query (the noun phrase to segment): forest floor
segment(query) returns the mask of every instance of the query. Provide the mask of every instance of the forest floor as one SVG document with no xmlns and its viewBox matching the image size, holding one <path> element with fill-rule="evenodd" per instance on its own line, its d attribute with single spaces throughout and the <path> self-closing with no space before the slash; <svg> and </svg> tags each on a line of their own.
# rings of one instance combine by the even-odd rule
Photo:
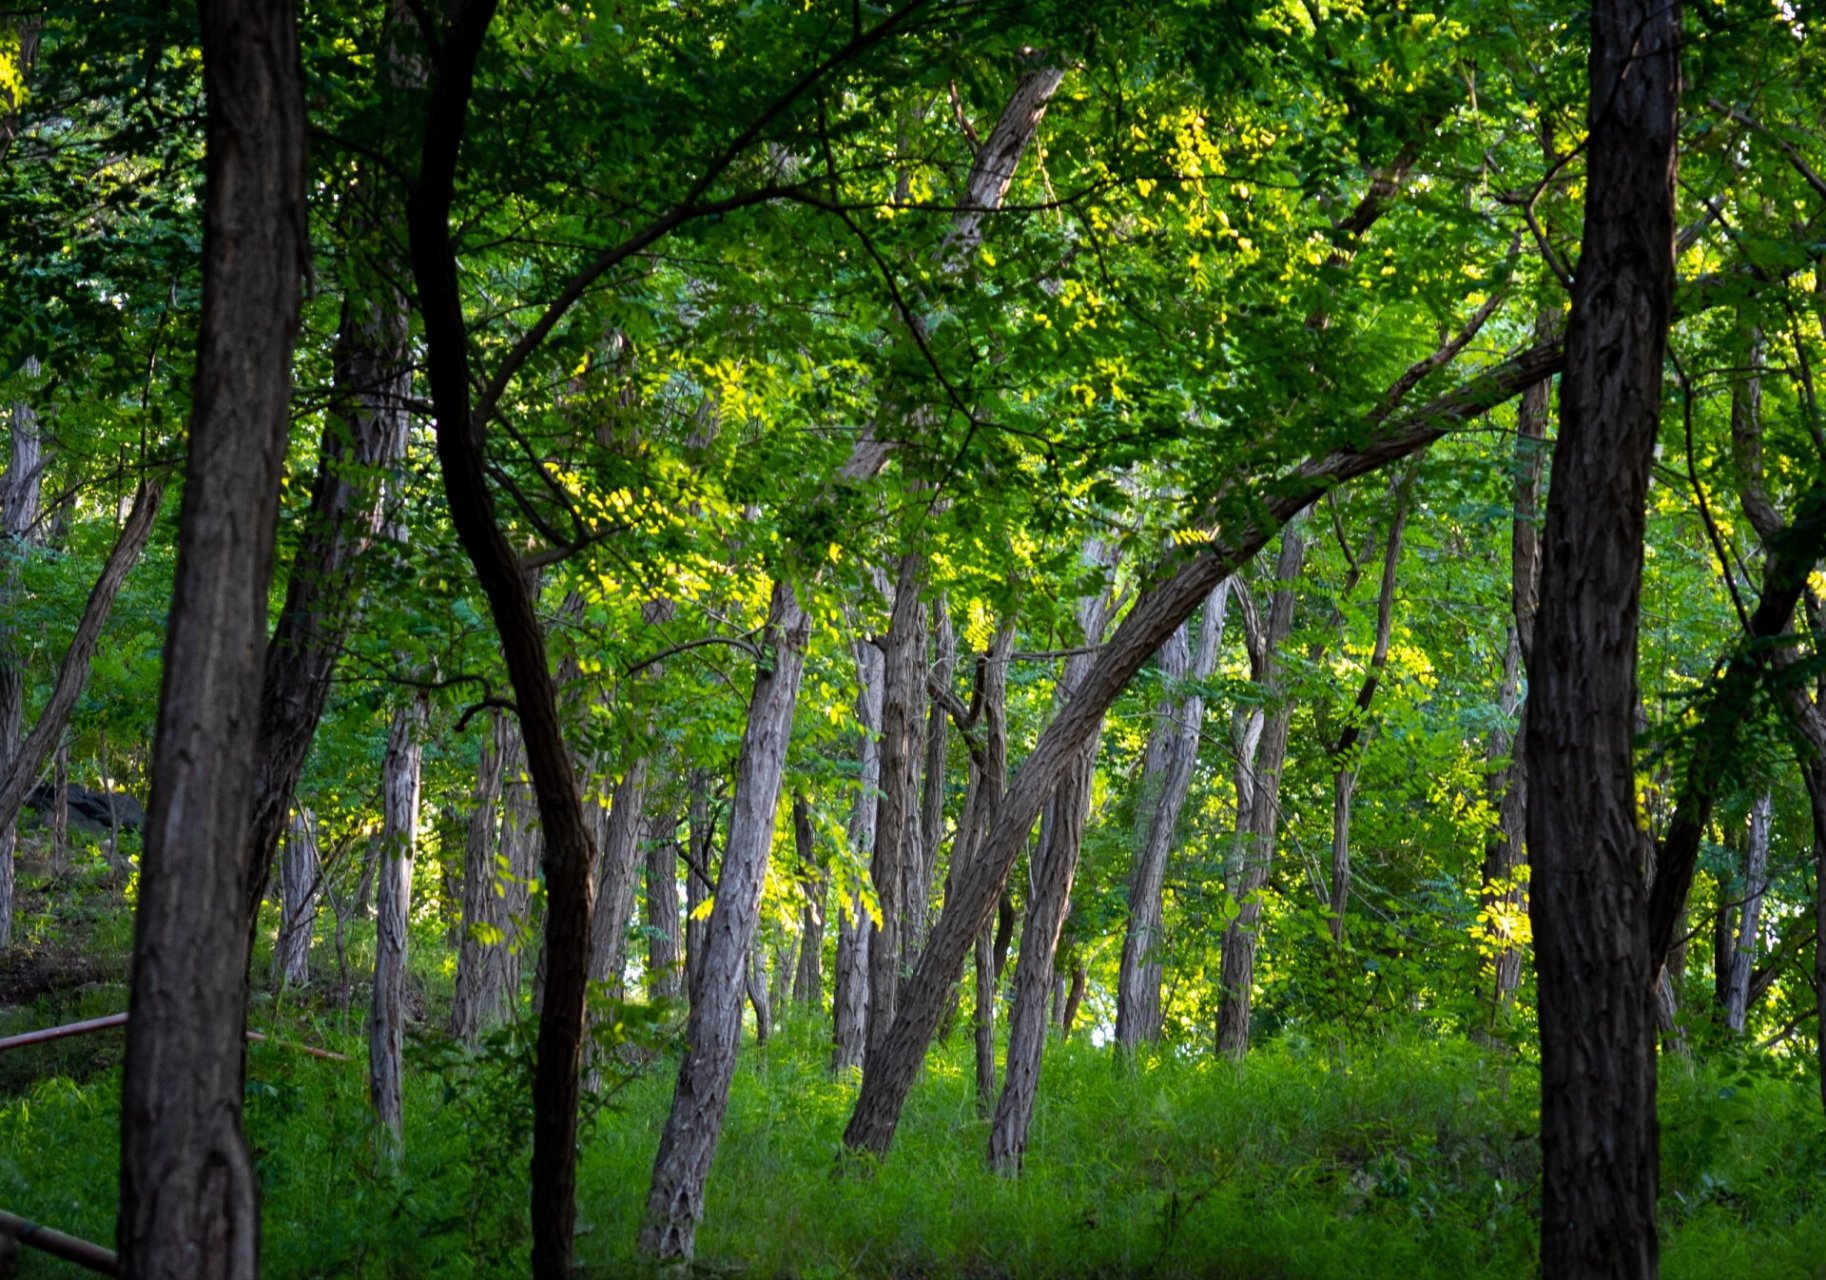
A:
<svg viewBox="0 0 1826 1280">
<path fill-rule="evenodd" d="M 696 1272 L 707 1277 L 1201 1277 L 1234 1280 L 1410 1280 L 1532 1276 L 1537 1207 L 1536 1069 L 1527 1056 L 1415 1031 L 1352 1046 L 1270 1042 L 1239 1064 L 1213 1062 L 1207 1053 L 1162 1053 L 1129 1067 L 1081 1039 L 1049 1051 L 1025 1174 L 1009 1180 L 988 1173 L 964 1033 L 938 1048 L 912 1098 L 893 1152 L 879 1168 L 840 1167 L 835 1156 L 856 1083 L 828 1075 L 822 1021 L 789 1016 L 764 1049 L 745 1048 L 710 1186 Z M 302 1000 L 257 994 L 251 1022 L 281 1039 L 339 1050 L 349 1062 L 323 1061 L 272 1043 L 249 1045 L 246 1125 L 265 1187 L 265 1274 L 271 1277 L 456 1277 L 524 1275 L 528 1058 L 525 1036 L 509 1028 L 478 1057 L 456 1052 L 436 1032 L 447 1010 L 453 965 L 438 921 L 415 925 L 415 979 L 428 1021 L 409 1047 L 406 1152 L 397 1170 L 377 1166 L 367 1114 L 362 984 L 342 1007 L 333 945 L 320 940 L 318 989 Z M 1826 1276 L 1826 1128 L 1810 1075 L 1669 1056 L 1662 1067 L 1664 1274 L 1675 1280 L 1816 1280 Z M 0 1207 L 100 1243 L 111 1240 L 117 1178 L 118 1030 L 0 1055 Z M 96 877 L 50 885 L 25 869 L 18 950 L 0 965 L 0 1035 L 124 1009 L 131 894 Z M 622 1052 L 584 1132 L 579 1188 L 579 1260 L 594 1278 L 640 1275 L 631 1251 L 672 1083 L 672 1055 Z M 371 961 L 371 927 L 350 921 L 346 961 L 356 975 Z M 28 1252 L 22 1277 L 86 1274 Z"/>
</svg>

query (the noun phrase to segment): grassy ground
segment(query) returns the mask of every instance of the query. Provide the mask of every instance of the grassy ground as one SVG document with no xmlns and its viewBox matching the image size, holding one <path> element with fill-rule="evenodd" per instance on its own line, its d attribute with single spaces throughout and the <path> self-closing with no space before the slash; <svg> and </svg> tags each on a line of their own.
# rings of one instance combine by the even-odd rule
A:
<svg viewBox="0 0 1826 1280">
<path fill-rule="evenodd" d="M 977 1117 L 963 1038 L 937 1051 L 913 1097 L 891 1157 L 878 1168 L 838 1167 L 835 1155 L 855 1083 L 828 1077 L 820 1023 L 790 1020 L 764 1051 L 745 1050 L 700 1232 L 700 1273 L 775 1277 L 1233 1277 L 1237 1280 L 1530 1276 L 1539 1167 L 1533 1139 L 1537 1077 L 1527 1061 L 1464 1043 L 1393 1038 L 1343 1051 L 1264 1046 L 1240 1066 L 1167 1053 L 1126 1068 L 1084 1042 L 1056 1046 L 1048 1057 L 1026 1174 L 1010 1181 L 985 1172 L 986 1125 Z M 255 1021 L 280 1036 L 343 1050 L 352 1061 L 329 1063 L 272 1045 L 250 1045 L 247 1126 L 264 1182 L 266 1274 L 273 1277 L 459 1277 L 524 1275 L 525 1042 L 510 1032 L 479 1059 L 467 1059 L 428 1034 L 409 1050 L 406 1160 L 396 1172 L 377 1169 L 367 1122 L 360 991 L 346 1023 L 335 1004 L 332 968 L 326 1005 L 256 1003 Z M 1793 1077 L 1669 1058 L 1663 1068 L 1665 1274 L 1678 1280 L 1826 1278 L 1826 1128 L 1812 1087 Z M 25 1050 L 0 1061 L 0 1206 L 100 1242 L 111 1238 L 115 1194 L 119 1032 L 92 1037 L 83 1050 Z M 579 1257 L 593 1277 L 639 1274 L 631 1252 L 675 1061 L 667 1055 L 616 1078 L 584 1137 L 579 1190 Z M 41 991 L 0 1014 L 0 1032 L 120 1008 L 119 970 L 112 978 Z M 43 931 L 92 950 L 125 944 L 116 909 L 40 919 Z M 440 1025 L 450 982 L 431 927 L 419 941 L 415 980 L 431 1028 Z M 82 1274 L 28 1254 L 22 1276 Z M 351 971 L 368 963 L 370 938 L 349 930 Z"/>
</svg>

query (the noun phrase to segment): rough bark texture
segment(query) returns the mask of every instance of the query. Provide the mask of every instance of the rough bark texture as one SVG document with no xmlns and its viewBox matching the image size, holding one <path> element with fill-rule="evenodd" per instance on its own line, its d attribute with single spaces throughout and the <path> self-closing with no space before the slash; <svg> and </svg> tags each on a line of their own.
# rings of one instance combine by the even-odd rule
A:
<svg viewBox="0 0 1826 1280">
<path fill-rule="evenodd" d="M 903 944 L 908 970 L 924 947 L 931 922 L 931 899 L 944 832 L 946 797 L 946 770 L 949 741 L 950 718 L 943 706 L 931 699 L 925 729 L 920 820 L 920 856 L 917 875 L 910 880 L 909 933 Z M 931 608 L 931 661 L 927 676 L 929 685 L 950 691 L 955 676 L 957 657 L 957 640 L 946 603 L 941 597 Z"/>
<path fill-rule="evenodd" d="M 839 902 L 839 933 L 836 955 L 833 1012 L 833 1071 L 862 1067 L 866 1048 L 871 920 L 859 899 L 850 897 Z M 852 858 L 872 857 L 876 832 L 876 817 L 880 787 L 880 731 L 882 715 L 883 656 L 880 649 L 864 639 L 854 644 L 858 683 L 856 714 L 860 730 L 858 788 L 847 831 Z"/>
<path fill-rule="evenodd" d="M 383 772 L 383 827 L 377 873 L 375 967 L 368 1022 L 369 1090 L 382 1155 L 393 1162 L 399 1158 L 403 1136 L 402 1092 L 408 933 L 414 858 L 417 844 L 423 734 L 428 708 L 420 698 L 395 711 L 390 728 Z"/>
<path fill-rule="evenodd" d="M 1542 1275 L 1648 1280 L 1658 1274 L 1656 1077 L 1653 960 L 1645 889 L 1649 848 L 1638 822 L 1633 762 L 1638 624 L 1646 494 L 1658 421 L 1663 360 L 1672 306 L 1679 6 L 1628 0 L 1602 0 L 1593 6 L 1586 218 L 1568 325 L 1550 498 L 1543 535 L 1539 609 L 1534 628 L 1525 750 L 1530 788 L 1527 822 L 1542 1058 Z"/>
<path fill-rule="evenodd" d="M 601 852 L 596 911 L 593 921 L 589 979 L 606 983 L 619 993 L 625 975 L 627 928 L 633 909 L 636 880 L 639 875 L 648 766 L 645 755 L 636 755 L 615 783 Z"/>
<path fill-rule="evenodd" d="M 730 824 L 685 1036 L 686 1049 L 655 1164 L 640 1248 L 649 1258 L 690 1259 L 703 1209 L 703 1193 L 727 1104 L 741 1034 L 744 987 L 756 926 L 810 624 L 789 581 L 776 581 L 762 663 L 758 664 L 737 771 Z"/>
<path fill-rule="evenodd" d="M 463 892 L 455 987 L 450 1024 L 452 1037 L 471 1047 L 512 1008 L 503 961 L 517 942 L 516 925 L 506 909 L 516 886 L 510 870 L 507 876 L 502 798 L 504 769 L 512 749 L 512 729 L 505 715 L 493 713 L 478 752 L 477 777 L 465 833 L 462 886 Z"/>
<path fill-rule="evenodd" d="M 710 801 L 710 777 L 704 770 L 693 770 L 689 780 L 688 833 L 690 856 L 687 860 L 686 937 L 686 986 L 688 998 L 695 1004 L 702 962 L 707 922 L 699 909 L 710 897 L 713 889 L 711 859 L 714 840 Z"/>
<path fill-rule="evenodd" d="M 1030 883 L 1020 951 L 1016 962 L 1004 1076 L 989 1134 L 988 1158 L 992 1167 L 1005 1174 L 1019 1171 L 1027 1144 L 1046 1036 L 1048 994 L 1053 986 L 1059 937 L 1069 911 L 1072 890 L 1088 813 L 1101 724 L 1100 717 L 1061 777 L 1044 813 L 1039 846 L 1030 864 Z M 1092 664 L 1090 648 L 1100 642 L 1108 621 L 1112 591 L 1079 601 L 1077 613 L 1085 650 L 1068 658 L 1055 694 L 1065 706 L 1073 702 Z M 1100 544 L 1092 544 L 1090 559 L 1107 566 L 1113 559 Z"/>
<path fill-rule="evenodd" d="M 1284 686 L 1284 648 L 1293 628 L 1296 584 L 1303 562 L 1306 546 L 1302 530 L 1291 525 L 1284 531 L 1276 572 L 1276 586 L 1266 625 L 1261 680 L 1270 709 L 1265 717 L 1249 783 L 1247 839 L 1239 839 L 1241 864 L 1229 878 L 1229 892 L 1241 909 L 1226 930 L 1223 943 L 1216 1048 L 1221 1055 L 1241 1056 L 1248 1047 L 1257 936 L 1263 893 L 1271 873 L 1280 820 L 1279 794 L 1293 707 Z"/>
<path fill-rule="evenodd" d="M 920 594 L 923 563 L 919 557 L 907 554 L 899 563 L 888 628 L 881 645 L 884 659 L 880 751 L 880 788 L 870 868 L 882 919 L 869 940 L 868 1037 L 869 1053 L 892 1022 L 896 992 L 906 958 L 902 942 L 910 930 L 911 894 L 922 857 L 918 810 L 919 748 L 917 729 L 925 699 L 923 651 L 925 626 Z"/>
<path fill-rule="evenodd" d="M 290 816 L 280 863 L 280 895 L 281 917 L 274 962 L 278 986 L 283 987 L 301 987 L 309 984 L 309 956 L 318 899 L 320 858 L 314 819 L 307 809 L 295 809 Z"/>
<path fill-rule="evenodd" d="M 245 858 L 275 522 L 288 423 L 291 363 L 306 254 L 305 123 L 294 6 L 289 0 L 201 0 L 200 19 L 206 103 L 202 310 L 173 602 L 168 624 L 136 924 L 121 1103 L 121 1169 L 117 1243 L 122 1275 L 143 1280 L 210 1280 L 258 1275 L 259 1184 L 241 1128 L 246 991 Z"/>
<path fill-rule="evenodd" d="M 1163 885 L 1181 809 L 1188 792 L 1197 755 L 1204 712 L 1203 695 L 1176 687 L 1187 678 L 1202 682 L 1210 677 L 1221 647 L 1228 594 L 1227 584 L 1220 584 L 1206 602 L 1195 651 L 1185 622 L 1159 651 L 1164 687 L 1147 746 L 1136 812 L 1136 851 L 1128 888 L 1128 919 L 1118 977 L 1116 1044 L 1126 1052 L 1158 1039 L 1162 1028 L 1160 947 L 1163 939 Z"/>
</svg>

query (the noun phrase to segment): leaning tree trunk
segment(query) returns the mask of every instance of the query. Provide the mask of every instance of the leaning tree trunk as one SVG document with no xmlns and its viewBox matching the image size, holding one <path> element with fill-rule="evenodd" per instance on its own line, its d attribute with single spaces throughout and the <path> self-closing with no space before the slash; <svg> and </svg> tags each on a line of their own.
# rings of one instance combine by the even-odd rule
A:
<svg viewBox="0 0 1826 1280">
<path fill-rule="evenodd" d="M 500 852 L 505 844 L 501 807 L 504 768 L 510 751 L 511 728 L 504 714 L 491 713 L 488 732 L 480 743 L 473 806 L 466 825 L 456 980 L 450 1022 L 451 1036 L 472 1048 L 485 1032 L 499 1021 L 510 1006 L 500 956 L 517 943 L 513 923 L 504 911 L 513 876 L 503 877 Z"/>
<path fill-rule="evenodd" d="M 1772 815 L 1772 795 L 1766 792 L 1752 806 L 1746 851 L 1742 914 L 1736 940 L 1730 951 L 1730 964 L 1725 1006 L 1726 1025 L 1732 1033 L 1742 1036 L 1746 1026 L 1753 972 L 1757 955 L 1762 909 L 1767 888 Z"/>
<path fill-rule="evenodd" d="M 1030 889 L 1014 979 L 1003 1085 L 991 1123 L 988 1150 L 989 1165 L 1006 1175 L 1019 1172 L 1026 1149 L 1046 1037 L 1048 995 L 1053 985 L 1058 942 L 1070 908 L 1071 894 L 1089 808 L 1101 725 L 1092 730 L 1060 781 L 1043 817 L 1039 847 L 1031 862 Z M 1077 611 L 1085 650 L 1067 659 L 1056 697 L 1069 705 L 1089 670 L 1092 648 L 1101 641 L 1109 615 L 1112 592 L 1106 589 L 1097 596 L 1080 600 Z M 1114 562 L 1100 544 L 1092 544 L 1090 560 L 1106 566 Z"/>
<path fill-rule="evenodd" d="M 880 923 L 870 936 L 868 979 L 868 1051 L 893 1021 L 895 995 L 906 958 L 901 941 L 910 931 L 914 905 L 909 899 L 922 857 L 918 805 L 919 758 L 916 729 L 925 700 L 923 649 L 925 626 L 921 595 L 922 558 L 909 553 L 900 560 L 887 633 L 882 644 L 883 664 L 879 794 L 870 874 L 880 908 Z"/>
<path fill-rule="evenodd" d="M 383 828 L 377 877 L 375 969 L 368 1025 L 370 1098 L 375 1117 L 381 1154 L 388 1163 L 397 1163 L 403 1147 L 403 1064 L 408 928 L 421 787 L 422 737 L 428 711 L 422 696 L 394 712 L 388 738 L 383 775 Z"/>
<path fill-rule="evenodd" d="M 202 308 L 173 600 L 167 628 L 149 810 L 141 868 L 121 1100 L 121 1168 L 117 1244 L 122 1274 L 141 1280 L 209 1280 L 258 1276 L 259 1183 L 241 1127 L 247 977 L 245 903 L 250 878 L 244 850 L 253 780 L 269 581 L 290 407 L 291 364 L 306 256 L 305 117 L 294 5 L 288 0 L 200 0 L 201 39 L 206 101 Z"/>
<path fill-rule="evenodd" d="M 307 809 L 297 808 L 292 812 L 286 833 L 280 865 L 280 891 L 281 921 L 275 949 L 275 971 L 280 988 L 309 985 L 309 951 L 314 928 L 319 889 L 320 856 L 314 819 Z"/>
<path fill-rule="evenodd" d="M 702 1214 L 704 1188 L 724 1117 L 740 1039 L 745 982 L 755 932 L 810 623 L 789 581 L 776 581 L 763 648 L 771 660 L 758 666 L 737 771 L 729 829 L 685 1035 L 686 1048 L 655 1164 L 640 1248 L 643 1254 L 657 1259 L 690 1259 Z"/>
<path fill-rule="evenodd" d="M 1181 626 L 1160 652 L 1161 669 L 1165 685 L 1146 752 L 1136 815 L 1136 853 L 1129 884 L 1129 914 L 1119 972 L 1115 1037 L 1118 1048 L 1132 1053 L 1142 1042 L 1158 1040 L 1162 1027 L 1161 996 L 1164 880 L 1180 812 L 1189 789 L 1199 745 L 1205 703 L 1202 694 L 1176 687 L 1188 677 L 1201 682 L 1210 678 L 1221 645 L 1229 588 L 1221 584 L 1206 602 L 1196 652 L 1192 649 L 1187 623 Z"/>
<path fill-rule="evenodd" d="M 1534 629 L 1525 753 L 1530 787 L 1527 821 L 1541 1045 L 1542 1275 L 1649 1280 L 1658 1274 L 1656 1074 L 1653 959 L 1645 876 L 1650 851 L 1639 823 L 1634 766 L 1637 645 L 1646 495 L 1659 418 L 1663 361 L 1672 306 L 1679 7 L 1646 0 L 1600 0 L 1593 6 L 1585 223 L 1568 324 L 1551 492 L 1543 534 L 1539 608 Z"/>
<path fill-rule="evenodd" d="M 866 1046 L 869 973 L 868 961 L 872 920 L 858 897 L 839 901 L 839 931 L 836 955 L 833 1012 L 833 1071 L 862 1067 Z M 882 715 L 883 657 L 880 649 L 866 639 L 854 642 L 858 682 L 856 714 L 860 732 L 858 787 L 847 832 L 852 858 L 872 857 L 876 834 L 876 817 L 880 778 L 880 731 Z"/>
<path fill-rule="evenodd" d="M 1240 909 L 1224 934 L 1220 975 L 1220 999 L 1215 1048 L 1219 1054 L 1239 1058 L 1248 1048 L 1258 926 L 1262 910 L 1262 895 L 1270 876 L 1280 818 L 1279 794 L 1293 708 L 1284 683 L 1284 648 L 1293 628 L 1296 582 L 1303 563 L 1305 544 L 1302 530 L 1292 524 L 1284 531 L 1276 571 L 1276 587 L 1265 632 L 1263 683 L 1274 709 L 1267 714 L 1255 753 L 1248 808 L 1247 838 L 1239 841 L 1242 863 L 1230 880 L 1230 892 Z"/>
</svg>

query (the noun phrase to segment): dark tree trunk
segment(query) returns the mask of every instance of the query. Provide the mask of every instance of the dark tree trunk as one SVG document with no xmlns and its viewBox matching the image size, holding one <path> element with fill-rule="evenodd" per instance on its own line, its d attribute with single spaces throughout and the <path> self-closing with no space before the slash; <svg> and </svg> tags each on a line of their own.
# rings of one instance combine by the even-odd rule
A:
<svg viewBox="0 0 1826 1280">
<path fill-rule="evenodd" d="M 920 859 L 918 873 L 912 882 L 909 917 L 911 927 L 904 948 L 909 968 L 924 947 L 931 921 L 931 899 L 943 837 L 946 800 L 946 774 L 950 720 L 945 708 L 933 699 L 928 709 L 924 743 L 920 824 Z M 951 690 L 957 662 L 957 642 L 947 606 L 942 597 L 932 606 L 932 658 L 928 680 L 941 689 Z"/>
<path fill-rule="evenodd" d="M 880 907 L 881 923 L 871 934 L 869 946 L 868 1044 L 870 1053 L 893 1020 L 895 995 L 906 958 L 902 942 L 910 931 L 914 905 L 910 900 L 922 857 L 918 805 L 919 757 L 916 731 L 925 699 L 923 651 L 925 626 L 920 598 L 922 563 L 918 556 L 906 555 L 899 564 L 888 629 L 881 647 L 884 657 L 880 757 L 880 797 L 875 824 L 871 877 Z"/>
<path fill-rule="evenodd" d="M 686 962 L 686 993 L 691 1002 L 696 1003 L 707 924 L 700 909 L 711 897 L 713 888 L 711 863 L 714 838 L 711 813 L 710 776 L 705 770 L 695 770 L 690 774 L 687 825 L 690 856 L 687 860 L 686 922 L 685 927 Z"/>
<path fill-rule="evenodd" d="M 833 1017 L 833 1071 L 861 1068 L 866 1048 L 869 971 L 868 962 L 872 922 L 859 899 L 850 896 L 839 901 L 838 940 L 835 963 Z M 865 639 L 854 642 L 858 681 L 856 713 L 860 729 L 858 786 L 847 833 L 853 857 L 872 857 L 876 834 L 876 817 L 881 774 L 880 731 L 882 716 L 883 657 L 880 649 Z"/>
<path fill-rule="evenodd" d="M 804 792 L 795 792 L 793 799 L 792 813 L 796 857 L 806 888 L 807 899 L 801 914 L 801 934 L 797 965 L 793 975 L 792 995 L 795 1003 L 808 1007 L 816 1007 L 821 1003 L 823 990 L 823 955 L 826 900 L 828 896 L 828 877 L 816 861 L 815 833 L 807 800 Z"/>
<path fill-rule="evenodd" d="M 201 0 L 200 19 L 206 102 L 202 309 L 173 601 L 168 624 L 139 894 L 121 1101 L 121 1169 L 117 1243 L 122 1275 L 142 1280 L 254 1279 L 259 1269 L 259 1183 L 241 1127 L 248 937 L 244 910 L 250 878 L 244 850 L 253 780 L 267 607 L 302 275 L 306 260 L 305 121 L 295 10 L 289 1 Z"/>
<path fill-rule="evenodd" d="M 1161 987 L 1162 983 L 1163 886 L 1179 818 L 1196 762 L 1204 711 L 1203 695 L 1176 687 L 1189 676 L 1197 682 L 1210 678 L 1222 643 L 1228 588 L 1224 583 L 1206 601 L 1195 652 L 1185 623 L 1160 651 L 1164 687 L 1147 748 L 1136 811 L 1136 853 L 1129 883 L 1129 914 L 1119 972 L 1116 1035 L 1117 1047 L 1131 1053 L 1142 1043 L 1158 1040 L 1162 1029 Z"/>
<path fill-rule="evenodd" d="M 1279 794 L 1293 707 L 1284 684 L 1284 648 L 1293 628 L 1297 579 L 1306 553 L 1303 531 L 1291 524 L 1284 532 L 1276 570 L 1276 586 L 1266 627 L 1261 681 L 1271 708 L 1265 717 L 1249 780 L 1247 835 L 1238 841 L 1241 864 L 1229 878 L 1229 891 L 1241 910 L 1227 928 L 1223 941 L 1216 1047 L 1217 1053 L 1239 1058 L 1248 1049 L 1258 926 L 1262 909 L 1261 895 L 1269 881 L 1280 822 Z"/>
<path fill-rule="evenodd" d="M 403 1150 L 403 1046 L 406 994 L 408 929 L 421 788 L 422 737 L 428 711 L 422 696 L 394 713 L 387 743 L 383 780 L 383 828 L 377 874 L 375 967 L 368 1024 L 370 1097 L 383 1159 L 396 1164 Z"/>
<path fill-rule="evenodd" d="M 1525 755 L 1530 789 L 1527 821 L 1542 1060 L 1542 1275 L 1648 1280 L 1658 1274 L 1656 1077 L 1653 963 L 1645 887 L 1650 848 L 1638 824 L 1633 755 L 1638 624 L 1646 494 L 1658 423 L 1663 359 L 1672 304 L 1679 6 L 1628 0 L 1602 0 L 1593 7 L 1585 224 L 1568 325 L 1551 491 L 1543 535 L 1539 605 L 1533 633 Z"/>
<path fill-rule="evenodd" d="M 748 1001 L 754 1012 L 757 1048 L 765 1046 L 772 1030 L 772 1005 L 768 985 L 769 975 L 763 946 L 758 937 L 750 948 L 746 967 L 745 988 Z"/>
<path fill-rule="evenodd" d="M 703 1193 L 727 1105 L 741 1033 L 744 992 L 810 625 L 790 583 L 782 580 L 775 583 L 768 630 L 762 647 L 769 660 L 758 665 L 737 772 L 730 824 L 685 1035 L 686 1049 L 655 1164 L 640 1248 L 644 1255 L 662 1260 L 690 1258 L 703 1208 Z"/>
<path fill-rule="evenodd" d="M 1727 1028 L 1740 1037 L 1745 1031 L 1755 962 L 1758 951 L 1762 907 L 1767 888 L 1772 815 L 1772 795 L 1764 792 L 1752 806 L 1744 866 L 1741 919 L 1734 944 L 1730 950 L 1730 966 L 1724 1010 Z"/>
</svg>

